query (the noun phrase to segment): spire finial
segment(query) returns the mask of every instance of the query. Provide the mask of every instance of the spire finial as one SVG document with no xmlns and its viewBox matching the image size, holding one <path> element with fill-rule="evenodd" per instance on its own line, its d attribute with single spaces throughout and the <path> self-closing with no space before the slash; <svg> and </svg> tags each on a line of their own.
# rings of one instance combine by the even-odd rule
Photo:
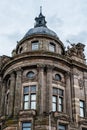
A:
<svg viewBox="0 0 87 130">
<path fill-rule="evenodd" d="M 46 27 L 46 23 L 47 23 L 45 19 L 45 16 L 43 16 L 42 11 L 42 6 L 40 6 L 40 12 L 39 16 L 35 18 L 36 23 L 34 27 L 42 27 L 40 26 Z"/>
<path fill-rule="evenodd" d="M 42 6 L 40 6 L 40 14 L 42 14 Z"/>
</svg>

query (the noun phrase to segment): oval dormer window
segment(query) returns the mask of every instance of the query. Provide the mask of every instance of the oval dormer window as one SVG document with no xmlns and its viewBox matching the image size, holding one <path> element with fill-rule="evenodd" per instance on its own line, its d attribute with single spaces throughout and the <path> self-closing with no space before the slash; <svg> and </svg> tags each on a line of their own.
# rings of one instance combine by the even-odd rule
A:
<svg viewBox="0 0 87 130">
<path fill-rule="evenodd" d="M 55 80 L 60 81 L 61 81 L 61 76 L 59 74 L 55 74 Z"/>
<path fill-rule="evenodd" d="M 36 74 L 32 71 L 29 71 L 27 74 L 28 79 L 29 78 L 33 78 L 35 75 Z"/>
</svg>

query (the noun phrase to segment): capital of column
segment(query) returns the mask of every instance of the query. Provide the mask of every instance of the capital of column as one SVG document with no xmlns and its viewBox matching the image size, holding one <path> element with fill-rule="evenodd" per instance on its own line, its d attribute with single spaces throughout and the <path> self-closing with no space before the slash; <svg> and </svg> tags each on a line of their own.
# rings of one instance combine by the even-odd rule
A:
<svg viewBox="0 0 87 130">
<path fill-rule="evenodd" d="M 52 72 L 52 71 L 54 67 L 55 66 L 50 65 L 46 65 L 47 70 L 48 72 Z"/>
<path fill-rule="evenodd" d="M 68 71 L 66 72 L 65 73 L 65 78 L 68 79 L 71 75 L 72 74 Z"/>
<path fill-rule="evenodd" d="M 14 71 L 10 74 L 11 78 L 15 78 L 15 72 Z"/>
<path fill-rule="evenodd" d="M 43 64 L 37 64 L 37 68 L 41 70 L 39 71 L 43 71 L 45 67 L 45 65 Z"/>
<path fill-rule="evenodd" d="M 19 67 L 15 69 L 15 71 L 17 75 L 21 75 L 23 71 L 21 67 Z"/>
</svg>

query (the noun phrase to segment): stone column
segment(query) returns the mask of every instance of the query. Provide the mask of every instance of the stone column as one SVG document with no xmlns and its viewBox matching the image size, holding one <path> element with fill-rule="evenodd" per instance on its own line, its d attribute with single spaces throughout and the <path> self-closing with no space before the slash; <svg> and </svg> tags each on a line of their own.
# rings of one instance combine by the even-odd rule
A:
<svg viewBox="0 0 87 130">
<path fill-rule="evenodd" d="M 21 108 L 21 97 L 22 83 L 22 70 L 19 68 L 20 69 L 16 70 L 16 80 L 15 93 L 15 100 L 14 111 L 14 115 L 18 115 L 19 111 Z"/>
<path fill-rule="evenodd" d="M 44 78 L 44 68 L 45 66 L 41 64 L 39 64 L 37 65 L 38 71 L 38 86 L 37 99 L 37 109 L 40 115 L 41 114 L 42 114 L 44 110 L 45 106 L 44 108 L 45 104 L 44 100 L 45 98 L 45 91 Z"/>
<path fill-rule="evenodd" d="M 46 111 L 48 114 L 51 110 L 52 112 L 52 71 L 53 67 L 49 65 L 47 65 L 47 83 L 46 88 L 47 86 L 46 91 Z"/>
<path fill-rule="evenodd" d="M 5 92 L 6 82 L 4 80 L 2 84 L 2 89 L 1 94 L 2 92 L 1 97 L 1 115 L 4 116 L 5 114 Z"/>
<path fill-rule="evenodd" d="M 68 71 L 65 75 L 66 87 L 65 95 L 66 97 L 66 111 L 65 109 L 66 113 L 70 116 L 71 119 L 72 117 L 72 110 L 71 97 L 71 82 L 70 81 L 71 75 Z"/>
<path fill-rule="evenodd" d="M 85 71 L 84 76 L 84 89 L 85 101 L 85 115 L 87 118 L 87 73 Z"/>
<path fill-rule="evenodd" d="M 8 113 L 9 116 L 13 116 L 14 110 L 14 101 L 15 87 L 16 82 L 15 79 L 15 74 L 13 72 L 10 77 L 10 82 L 9 95 L 9 100 Z"/>
<path fill-rule="evenodd" d="M 73 85 L 72 83 L 72 103 L 73 107 L 72 105 L 73 113 L 73 118 L 75 122 L 79 122 L 78 121 L 79 117 L 78 119 L 79 115 L 79 98 L 80 90 L 79 92 L 80 88 L 79 90 L 78 79 L 78 71 L 76 74 L 75 70 L 76 71 L 75 69 L 72 76 L 73 83 L 72 81 Z"/>
<path fill-rule="evenodd" d="M 2 99 L 1 95 L 2 97 L 2 79 L 0 75 L 0 98 L 1 99 Z M 2 113 L 1 112 L 1 100 L 0 99 L 0 102 L 0 117 Z"/>
</svg>

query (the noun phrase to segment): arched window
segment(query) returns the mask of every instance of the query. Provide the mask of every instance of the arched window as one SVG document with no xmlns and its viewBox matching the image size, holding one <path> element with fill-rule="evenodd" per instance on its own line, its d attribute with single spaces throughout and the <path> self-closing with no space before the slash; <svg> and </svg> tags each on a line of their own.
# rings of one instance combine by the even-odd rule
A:
<svg viewBox="0 0 87 130">
<path fill-rule="evenodd" d="M 23 47 L 20 47 L 19 52 L 20 53 L 22 53 L 23 49 Z"/>
<path fill-rule="evenodd" d="M 28 79 L 29 78 L 33 78 L 35 75 L 36 74 L 32 71 L 29 71 L 27 74 Z"/>
<path fill-rule="evenodd" d="M 55 80 L 60 81 L 61 81 L 61 76 L 59 74 L 55 74 Z"/>
</svg>

